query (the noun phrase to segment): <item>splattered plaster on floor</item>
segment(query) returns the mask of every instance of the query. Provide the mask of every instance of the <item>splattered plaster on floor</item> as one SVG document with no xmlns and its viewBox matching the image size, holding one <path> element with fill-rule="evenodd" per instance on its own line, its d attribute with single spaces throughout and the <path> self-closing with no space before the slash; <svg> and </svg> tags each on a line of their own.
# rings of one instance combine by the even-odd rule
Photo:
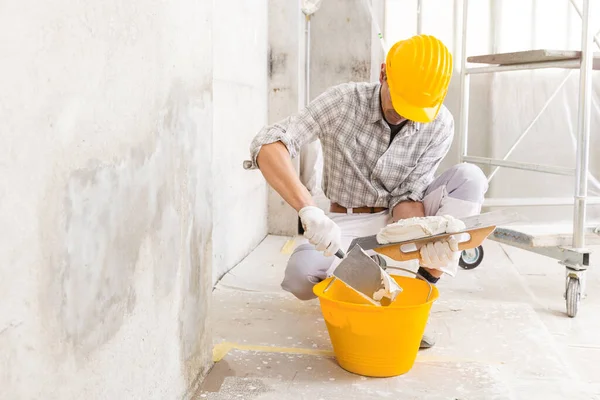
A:
<svg viewBox="0 0 600 400">
<path fill-rule="evenodd" d="M 364 378 L 347 372 L 338 366 L 331 354 L 331 346 L 317 301 L 302 302 L 278 288 L 288 255 L 280 253 L 288 238 L 268 237 L 259 248 L 222 280 L 214 292 L 215 344 L 226 344 L 228 349 L 210 372 L 199 396 L 208 399 L 330 399 L 416 398 L 439 399 L 520 399 L 533 398 L 556 399 L 600 399 L 600 380 L 590 370 L 600 362 L 600 339 L 594 334 L 600 327 L 594 317 L 600 309 L 600 295 L 589 294 L 577 319 L 565 317 L 561 290 L 563 267 L 550 260 L 511 248 L 502 248 L 494 242 L 485 242 L 486 258 L 481 266 L 471 271 L 460 271 L 456 278 L 446 280 L 439 285 L 442 296 L 432 309 L 431 324 L 439 337 L 435 348 L 420 353 L 413 369 L 405 376 L 383 379 Z M 599 272 L 590 271 L 589 288 L 592 292 L 600 288 Z M 290 353 L 295 347 L 306 354 Z"/>
</svg>

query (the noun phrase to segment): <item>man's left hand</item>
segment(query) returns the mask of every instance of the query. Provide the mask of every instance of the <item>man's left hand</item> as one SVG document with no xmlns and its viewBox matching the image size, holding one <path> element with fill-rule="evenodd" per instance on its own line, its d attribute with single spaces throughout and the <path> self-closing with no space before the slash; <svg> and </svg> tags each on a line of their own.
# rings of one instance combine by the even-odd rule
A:
<svg viewBox="0 0 600 400">
<path fill-rule="evenodd" d="M 441 270 L 454 269 L 452 266 L 457 263 L 460 257 L 460 252 L 458 248 L 458 242 L 452 235 L 447 240 L 432 242 L 420 248 L 420 252 L 422 260 L 421 266 L 431 269 Z"/>
</svg>

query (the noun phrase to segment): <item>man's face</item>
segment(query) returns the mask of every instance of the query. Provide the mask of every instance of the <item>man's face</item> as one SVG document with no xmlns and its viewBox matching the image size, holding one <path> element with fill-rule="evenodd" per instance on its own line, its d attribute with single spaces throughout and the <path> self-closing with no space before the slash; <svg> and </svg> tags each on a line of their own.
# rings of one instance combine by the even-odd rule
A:
<svg viewBox="0 0 600 400">
<path fill-rule="evenodd" d="M 385 64 L 382 64 L 380 75 L 381 91 L 381 105 L 384 117 L 389 124 L 393 125 L 397 125 L 406 119 L 398 114 L 393 108 L 385 69 Z"/>
</svg>

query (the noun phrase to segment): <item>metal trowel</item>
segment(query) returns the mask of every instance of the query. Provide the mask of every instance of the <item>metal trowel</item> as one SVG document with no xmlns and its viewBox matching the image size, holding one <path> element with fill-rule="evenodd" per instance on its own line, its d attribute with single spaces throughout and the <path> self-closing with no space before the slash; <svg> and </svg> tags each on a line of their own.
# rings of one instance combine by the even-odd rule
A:
<svg viewBox="0 0 600 400">
<path fill-rule="evenodd" d="M 370 303 L 377 306 L 388 305 L 395 299 L 398 294 L 402 292 L 402 289 L 390 275 L 384 270 L 359 246 L 353 246 L 346 256 L 338 265 L 333 272 L 334 277 L 328 286 L 329 287 L 335 279 L 338 279 L 351 289 L 357 292 Z"/>
</svg>

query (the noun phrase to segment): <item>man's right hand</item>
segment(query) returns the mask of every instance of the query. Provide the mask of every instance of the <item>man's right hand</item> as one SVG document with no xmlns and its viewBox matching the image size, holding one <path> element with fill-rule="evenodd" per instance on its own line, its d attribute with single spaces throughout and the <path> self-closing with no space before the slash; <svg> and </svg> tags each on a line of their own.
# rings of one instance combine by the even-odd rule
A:
<svg viewBox="0 0 600 400">
<path fill-rule="evenodd" d="M 262 146 L 257 157 L 257 162 L 262 173 L 267 181 L 288 204 L 298 212 L 305 231 L 304 235 L 311 244 L 315 245 L 318 251 L 323 251 L 327 257 L 334 255 L 341 248 L 341 230 L 321 209 L 315 206 L 311 194 L 301 182 L 291 161 L 289 152 L 283 142 L 280 141 Z"/>
<path fill-rule="evenodd" d="M 333 255 L 341 248 L 341 230 L 337 224 L 325 215 L 324 211 L 317 207 L 313 206 L 307 206 L 299 210 L 299 214 L 304 230 L 304 236 L 308 239 L 311 244 L 315 245 L 318 251 L 324 251 L 324 255 L 328 257 Z"/>
</svg>

